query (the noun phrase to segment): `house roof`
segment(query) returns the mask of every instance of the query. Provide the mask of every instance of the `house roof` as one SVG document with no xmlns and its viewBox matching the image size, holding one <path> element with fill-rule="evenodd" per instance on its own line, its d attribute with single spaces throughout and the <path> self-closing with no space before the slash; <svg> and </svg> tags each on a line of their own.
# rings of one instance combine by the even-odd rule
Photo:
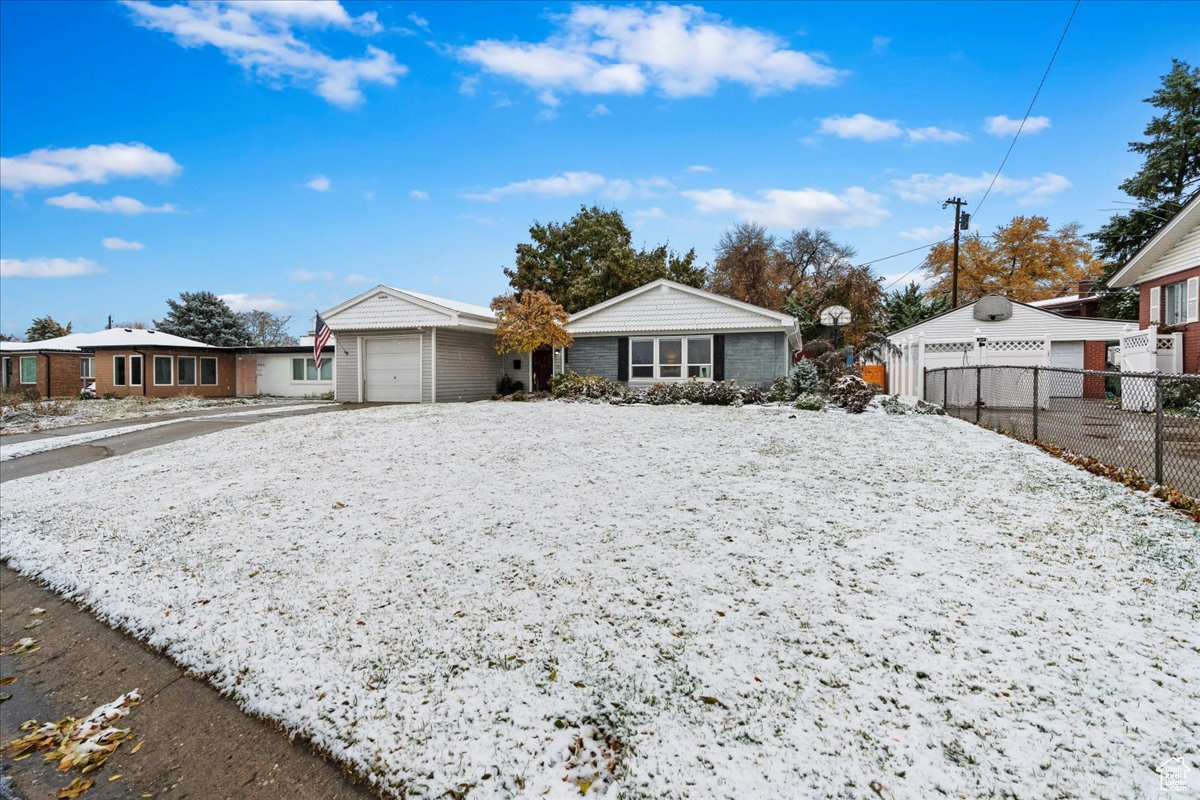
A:
<svg viewBox="0 0 1200 800">
<path fill-rule="evenodd" d="M 1110 288 L 1122 288 L 1134 286 L 1141 282 L 1146 274 L 1169 254 L 1180 256 L 1178 264 L 1173 264 L 1166 274 L 1200 266 L 1200 192 L 1197 192 L 1109 281 Z M 1187 253 L 1171 253 L 1187 237 Z"/>
<path fill-rule="evenodd" d="M 30 352 L 45 351 L 68 352 L 82 352 L 97 348 L 111 348 L 128 347 L 132 348 L 151 347 L 219 349 L 201 342 L 153 330 L 129 328 L 114 328 L 88 333 L 71 334 L 35 342 L 0 342 L 0 349 L 4 352 Z"/>
<path fill-rule="evenodd" d="M 1039 308 L 1050 308 L 1061 305 L 1067 305 L 1080 301 L 1080 295 L 1075 294 L 1064 296 L 1044 299 L 1029 302 L 1028 305 Z"/>
<path fill-rule="evenodd" d="M 755 329 L 771 328 L 793 332 L 797 323 L 791 316 L 665 279 L 659 279 L 571 315 L 566 327 L 572 334 L 659 331 L 720 330 Z"/>
<path fill-rule="evenodd" d="M 1068 316 L 1034 304 L 1011 300 L 1014 312 L 1010 318 L 996 321 L 975 319 L 973 311 L 974 302 L 946 311 L 915 324 L 889 334 L 888 339 L 895 342 L 899 339 L 924 334 L 927 338 L 953 340 L 974 338 L 976 329 L 989 338 L 1018 339 L 1034 339 L 1049 338 L 1060 341 L 1101 340 L 1116 340 L 1132 322 L 1128 320 L 1116 320 L 1100 318 Z"/>
<path fill-rule="evenodd" d="M 333 330 L 384 329 L 451 326 L 494 328 L 495 314 L 485 307 L 383 285 L 379 285 L 321 313 Z"/>
</svg>

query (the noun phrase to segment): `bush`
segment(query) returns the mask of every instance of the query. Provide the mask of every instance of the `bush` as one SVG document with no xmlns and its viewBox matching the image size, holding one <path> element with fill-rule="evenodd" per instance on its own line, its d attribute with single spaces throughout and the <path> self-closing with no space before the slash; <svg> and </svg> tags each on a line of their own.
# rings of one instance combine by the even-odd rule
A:
<svg viewBox="0 0 1200 800">
<path fill-rule="evenodd" d="M 855 414 L 862 413 L 867 407 L 876 394 L 876 387 L 856 375 L 849 374 L 842 376 L 835 381 L 831 390 L 831 394 L 835 402 L 849 413 Z"/>
<path fill-rule="evenodd" d="M 790 391 L 788 378 L 782 377 L 774 380 L 767 392 L 767 398 L 768 402 L 785 402 L 794 399 L 794 395 Z"/>
<path fill-rule="evenodd" d="M 802 360 L 791 369 L 787 377 L 788 399 L 793 399 L 806 394 L 818 394 L 821 389 L 821 378 L 820 371 L 816 362 L 809 360 Z"/>
<path fill-rule="evenodd" d="M 793 404 L 793 407 L 799 410 L 812 411 L 823 411 L 825 406 L 825 400 L 820 396 L 813 393 L 806 393 L 798 395 Z"/>
<path fill-rule="evenodd" d="M 910 404 L 901 399 L 900 394 L 882 398 L 879 404 L 886 413 L 900 415 L 913 413 L 923 415 L 944 415 L 945 411 L 941 406 L 922 400 L 916 400 L 915 404 Z"/>
<path fill-rule="evenodd" d="M 507 374 L 503 374 L 498 380 L 496 386 L 497 394 L 501 396 L 507 396 L 524 390 L 524 385 L 522 381 L 513 378 Z"/>
<path fill-rule="evenodd" d="M 1200 379 L 1190 380 L 1180 378 L 1162 379 L 1161 388 L 1163 399 L 1163 405 L 1165 409 L 1179 410 L 1186 409 L 1200 401 Z"/>
<path fill-rule="evenodd" d="M 581 375 L 570 370 L 553 376 L 550 382 L 550 393 L 553 397 L 563 399 L 623 399 L 630 391 L 623 385 L 596 375 Z"/>
</svg>

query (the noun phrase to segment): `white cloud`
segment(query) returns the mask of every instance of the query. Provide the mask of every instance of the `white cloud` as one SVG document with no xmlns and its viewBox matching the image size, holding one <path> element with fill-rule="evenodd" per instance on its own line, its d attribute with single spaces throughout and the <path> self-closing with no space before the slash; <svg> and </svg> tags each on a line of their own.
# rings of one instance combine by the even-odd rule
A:
<svg viewBox="0 0 1200 800">
<path fill-rule="evenodd" d="M 372 281 L 369 277 L 356 273 L 351 273 L 345 277 L 345 282 L 349 284 L 360 284 L 371 283 Z"/>
<path fill-rule="evenodd" d="M 952 226 L 944 225 L 933 225 L 929 226 L 919 227 L 900 232 L 898 236 L 903 239 L 920 242 L 931 242 L 940 240 L 952 232 Z"/>
<path fill-rule="evenodd" d="M 102 246 L 109 250 L 136 251 L 145 250 L 145 245 L 139 242 L 127 240 L 117 237 L 106 237 L 102 239 Z"/>
<path fill-rule="evenodd" d="M 143 144 L 134 142 L 125 144 L 95 145 L 79 148 L 41 148 L 22 155 L 0 159 L 0 186 L 13 191 L 23 191 L 30 188 L 51 188 L 77 183 L 104 183 L 112 179 L 125 178 L 146 178 L 165 179 L 178 173 L 181 167 L 169 154 L 157 151 Z"/>
<path fill-rule="evenodd" d="M 417 200 L 425 201 L 430 199 L 430 195 L 427 191 L 419 189 L 414 189 L 409 192 L 410 197 Z"/>
<path fill-rule="evenodd" d="M 429 32 L 430 26 L 428 20 L 414 12 L 407 15 L 407 19 L 419 28 Z"/>
<path fill-rule="evenodd" d="M 900 137 L 904 132 L 896 120 L 882 120 L 863 113 L 858 113 L 851 116 L 834 115 L 820 120 L 819 133 L 832 135 L 844 139 L 860 139 L 864 141 L 873 142 Z"/>
<path fill-rule="evenodd" d="M 601 103 L 596 105 L 588 112 L 588 116 L 593 118 L 610 115 L 611 111 L 605 104 Z"/>
<path fill-rule="evenodd" d="M 331 271 L 313 271 L 303 268 L 297 268 L 291 272 L 289 276 L 290 280 L 297 282 L 309 282 L 319 280 L 330 282 L 334 281 L 334 273 Z"/>
<path fill-rule="evenodd" d="M 932 126 L 918 128 L 905 128 L 905 133 L 910 141 L 915 142 L 935 141 L 945 143 L 959 143 L 971 140 L 969 136 L 960 132 Z"/>
<path fill-rule="evenodd" d="M 652 88 L 672 98 L 711 94 L 723 83 L 737 83 L 750 87 L 756 94 L 793 89 L 799 86 L 828 86 L 837 82 L 842 73 L 824 63 L 821 56 L 789 49 L 785 40 L 775 34 L 734 25 L 694 5 L 660 5 L 652 7 L 577 5 L 558 18 L 559 30 L 543 43 L 482 40 L 457 51 L 461 59 L 479 66 L 485 71 L 513 79 L 536 89 L 553 89 L 591 94 L 641 94 Z"/>
<path fill-rule="evenodd" d="M 989 134 L 1000 137 L 1012 136 L 1020 129 L 1023 134 L 1035 134 L 1043 131 L 1051 127 L 1051 121 L 1049 117 L 1043 116 L 1031 116 L 1026 120 L 1023 128 L 1021 128 L 1021 120 L 1011 118 L 1005 115 L 997 115 L 985 117 L 983 129 Z"/>
<path fill-rule="evenodd" d="M 315 176 L 304 184 L 306 187 L 318 192 L 328 192 L 332 187 L 332 181 L 326 176 L 322 174 Z"/>
<path fill-rule="evenodd" d="M 159 213 L 176 213 L 180 210 L 172 204 L 164 204 L 160 206 L 148 206 L 134 198 L 120 195 L 105 199 L 98 199 L 73 192 L 64 195 L 47 198 L 47 204 L 66 209 L 135 215 Z"/>
<path fill-rule="evenodd" d="M 892 39 L 889 37 L 881 35 L 877 35 L 872 38 L 872 52 L 877 55 L 884 54 L 891 43 Z"/>
<path fill-rule="evenodd" d="M 992 174 L 986 172 L 974 177 L 949 172 L 938 175 L 919 173 L 903 179 L 895 179 L 890 182 L 893 191 L 905 200 L 916 202 L 940 201 L 952 195 L 961 195 L 970 199 L 971 195 L 981 196 L 992 182 Z M 1071 187 L 1071 183 L 1066 177 L 1050 172 L 1037 176 L 1017 179 L 1000 175 L 991 191 L 997 194 L 1016 197 L 1022 202 L 1032 202 L 1048 198 Z"/>
<path fill-rule="evenodd" d="M 9 278 L 61 278 L 95 274 L 105 271 L 97 263 L 84 258 L 67 259 L 59 258 L 42 258 L 22 259 L 0 258 L 0 277 Z"/>
<path fill-rule="evenodd" d="M 539 102 L 550 108 L 556 108 L 561 105 L 561 99 L 553 92 L 547 89 L 541 92 L 538 97 Z"/>
<path fill-rule="evenodd" d="M 235 312 L 258 310 L 276 313 L 292 309 L 293 305 L 277 298 L 270 294 L 227 293 L 218 296 Z"/>
<path fill-rule="evenodd" d="M 332 104 L 347 108 L 363 103 L 362 84 L 395 85 L 397 77 L 407 73 L 407 68 L 397 63 L 392 53 L 368 45 L 362 58 L 334 58 L 297 37 L 295 26 L 334 27 L 365 34 L 377 32 L 381 28 L 373 11 L 353 18 L 338 2 L 309 3 L 296 0 L 273 0 L 269 2 L 230 1 L 164 5 L 124 0 L 136 23 L 144 27 L 171 34 L 182 47 L 214 46 L 245 70 L 275 86 L 290 84 L 310 90 Z"/>
<path fill-rule="evenodd" d="M 643 210 L 635 210 L 633 213 L 634 216 L 640 218 L 661 218 L 665 217 L 666 213 L 662 208 L 655 207 Z"/>
<path fill-rule="evenodd" d="M 610 179 L 596 173 L 567 171 L 553 176 L 514 182 L 482 192 L 463 194 L 468 199 L 485 202 L 496 202 L 507 197 L 527 195 L 535 196 L 558 197 L 585 195 L 596 195 L 615 200 L 621 200 L 632 196 L 641 197 L 656 197 L 675 188 L 666 178 L 655 177 L 632 180 L 618 178 Z"/>
<path fill-rule="evenodd" d="M 708 173 L 712 172 L 712 167 L 707 165 L 691 165 L 687 167 L 687 171 L 695 173 Z"/>
<path fill-rule="evenodd" d="M 883 197 L 860 187 L 851 187 L 839 194 L 812 188 L 795 190 L 775 189 L 763 190 L 757 193 L 757 199 L 739 195 L 726 188 L 681 192 L 683 196 L 693 201 L 699 213 L 726 213 L 773 228 L 793 228 L 814 225 L 833 225 L 850 228 L 876 225 L 891 214 L 883 206 Z"/>
</svg>

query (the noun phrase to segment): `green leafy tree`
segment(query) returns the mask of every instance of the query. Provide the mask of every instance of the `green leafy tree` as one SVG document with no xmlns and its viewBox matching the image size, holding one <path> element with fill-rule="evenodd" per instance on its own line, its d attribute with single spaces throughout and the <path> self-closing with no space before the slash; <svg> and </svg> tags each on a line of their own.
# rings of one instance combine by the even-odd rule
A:
<svg viewBox="0 0 1200 800">
<path fill-rule="evenodd" d="M 693 286 L 704 285 L 705 269 L 696 266 L 694 249 L 680 256 L 664 244 L 648 250 L 635 248 L 632 243 L 632 234 L 619 211 L 584 206 L 568 223 L 534 223 L 529 230 L 531 242 L 517 244 L 514 267 L 503 270 L 514 292 L 542 291 L 571 314 L 662 277 Z"/>
<path fill-rule="evenodd" d="M 1163 77 L 1161 86 L 1145 102 L 1164 113 L 1152 118 L 1144 130 L 1145 141 L 1129 142 L 1129 150 L 1142 156 L 1143 160 L 1139 170 L 1118 187 L 1137 203 L 1131 210 L 1110 217 L 1109 221 L 1090 237 L 1097 243 L 1097 254 L 1110 263 L 1097 284 L 1102 293 L 1102 312 L 1107 316 L 1132 319 L 1137 317 L 1137 297 L 1131 290 L 1107 291 L 1107 283 L 1112 276 L 1173 216 L 1200 187 L 1200 68 L 1191 67 L 1186 61 L 1172 59 L 1172 69 Z"/>
<path fill-rule="evenodd" d="M 886 332 L 890 333 L 916 324 L 950 309 L 949 302 L 943 297 L 933 296 L 923 293 L 916 282 L 911 282 L 902 290 L 894 290 L 886 296 L 883 302 L 882 314 Z"/>
<path fill-rule="evenodd" d="M 230 309 L 224 300 L 209 291 L 181 292 L 179 300 L 166 300 L 169 310 L 167 317 L 157 323 L 157 329 L 163 332 L 202 342 L 214 346 L 245 346 L 251 343 L 251 335 L 242 318 Z"/>
<path fill-rule="evenodd" d="M 34 319 L 26 331 L 26 341 L 31 342 L 42 341 L 68 335 L 72 332 L 72 323 L 68 322 L 65 328 L 48 315 Z"/>
<path fill-rule="evenodd" d="M 298 339 L 287 332 L 287 327 L 291 320 L 290 316 L 277 315 L 267 311 L 259 310 L 252 310 L 238 313 L 248 331 L 251 345 L 258 347 L 296 346 Z"/>
</svg>

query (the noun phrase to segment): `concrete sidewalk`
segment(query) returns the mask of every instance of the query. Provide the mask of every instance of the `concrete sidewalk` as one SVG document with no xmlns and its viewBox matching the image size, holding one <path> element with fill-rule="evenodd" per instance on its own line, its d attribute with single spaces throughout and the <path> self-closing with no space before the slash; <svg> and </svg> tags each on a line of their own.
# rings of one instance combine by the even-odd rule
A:
<svg viewBox="0 0 1200 800">
<path fill-rule="evenodd" d="M 154 797 L 229 800 L 248 798 L 267 800 L 359 800 L 376 796 L 304 744 L 290 742 L 273 724 L 247 716 L 232 702 L 129 637 L 102 624 L 89 613 L 6 567 L 0 567 L 0 639 L 6 647 L 26 635 L 37 639 L 38 651 L 0 655 L 0 674 L 19 678 L 16 683 L 0 689 L 13 697 L 0 705 L 0 738 L 5 744 L 23 734 L 18 728 L 24 720 L 56 721 L 65 716 L 84 717 L 95 707 L 137 687 L 144 698 L 118 725 L 132 729 L 135 739 L 122 744 L 102 769 L 88 775 L 96 783 L 83 797 L 87 800 Z M 79 772 L 62 773 L 36 755 L 16 763 L 5 757 L 2 764 L 17 796 L 26 800 L 52 800 Z M 38 618 L 28 612 L 37 606 L 46 609 Z M 42 624 L 28 631 L 24 626 L 37 618 Z M 138 753 L 130 752 L 136 742 L 144 742 Z"/>
</svg>

